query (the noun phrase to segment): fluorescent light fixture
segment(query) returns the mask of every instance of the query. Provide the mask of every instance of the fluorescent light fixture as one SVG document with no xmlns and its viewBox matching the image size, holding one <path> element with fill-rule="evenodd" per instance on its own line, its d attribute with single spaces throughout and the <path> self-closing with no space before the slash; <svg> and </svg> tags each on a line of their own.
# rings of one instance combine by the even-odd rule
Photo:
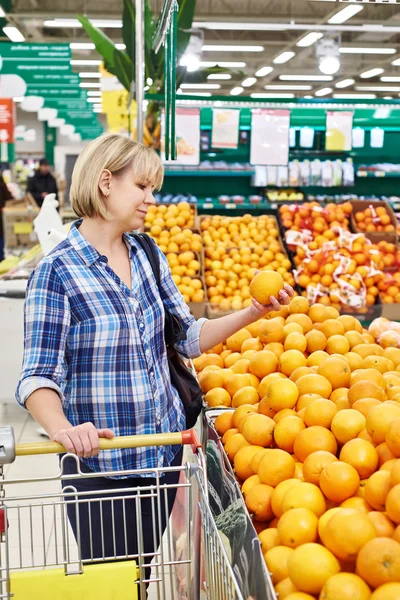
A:
<svg viewBox="0 0 400 600">
<path fill-rule="evenodd" d="M 264 86 L 264 89 L 269 90 L 289 90 L 304 91 L 308 91 L 312 90 L 312 86 L 310 85 L 296 85 L 293 84 L 289 85 L 268 85 Z"/>
<path fill-rule="evenodd" d="M 210 80 L 229 80 L 233 77 L 231 76 L 233 75 L 225 73 L 217 74 L 219 73 L 214 73 L 209 75 L 208 75 L 207 79 Z"/>
<path fill-rule="evenodd" d="M 44 20 L 43 26 L 47 28 L 81 28 L 82 26 L 78 19 L 69 19 L 58 18 L 51 20 Z M 104 28 L 122 28 L 122 21 L 117 19 L 91 19 L 90 21 L 92 25 L 97 27 Z"/>
<path fill-rule="evenodd" d="M 219 84 L 196 83 L 182 83 L 180 87 L 181 87 L 182 90 L 189 89 L 197 89 L 212 90 L 216 90 L 221 88 L 221 85 Z"/>
<path fill-rule="evenodd" d="M 255 73 L 256 77 L 263 77 L 268 75 L 274 70 L 273 67 L 267 66 L 265 66 L 261 68 Z"/>
<path fill-rule="evenodd" d="M 88 91 L 87 94 L 88 97 L 101 96 L 103 92 L 95 90 L 97 91 Z"/>
<path fill-rule="evenodd" d="M 248 77 L 242 82 L 242 86 L 245 87 L 250 87 L 256 83 L 257 81 L 256 77 Z"/>
<path fill-rule="evenodd" d="M 80 78 L 87 78 L 98 79 L 102 76 L 100 72 L 80 72 L 79 75 Z"/>
<path fill-rule="evenodd" d="M 246 63 L 245 62 L 237 61 L 219 61 L 216 65 L 222 68 L 242 68 L 246 67 Z"/>
<path fill-rule="evenodd" d="M 72 42 L 74 43 L 70 43 L 70 49 L 73 50 L 94 50 L 95 48 L 95 44 L 91 43 L 77 42 Z"/>
<path fill-rule="evenodd" d="M 79 82 L 79 87 L 84 88 L 90 89 L 91 88 L 101 88 L 101 83 L 87 82 L 81 82 L 80 84 Z"/>
<path fill-rule="evenodd" d="M 400 58 L 395 60 L 391 63 L 394 66 L 400 66 Z"/>
<path fill-rule="evenodd" d="M 264 48 L 263 46 L 255 45 L 242 45 L 244 46 L 236 45 L 217 45 L 207 44 L 202 46 L 202 51 L 209 52 L 263 52 Z"/>
<path fill-rule="evenodd" d="M 319 68 L 321 72 L 327 75 L 332 75 L 338 72 L 340 68 L 340 63 L 339 59 L 334 56 L 326 56 L 326 57 L 322 59 L 319 65 Z"/>
<path fill-rule="evenodd" d="M 11 26 L 5 26 L 4 28 L 3 26 L 3 31 L 10 40 L 10 41 L 15 42 L 24 42 L 25 38 L 21 32 L 19 31 L 17 27 Z"/>
<path fill-rule="evenodd" d="M 178 90 L 179 93 L 180 91 L 180 95 L 185 96 L 183 95 L 188 95 L 193 96 L 191 95 L 206 97 L 210 97 L 213 95 L 209 92 L 183 92 L 182 90 Z"/>
<path fill-rule="evenodd" d="M 5 16 L 6 14 L 4 10 L 0 4 L 0 18 L 6 17 Z"/>
<path fill-rule="evenodd" d="M 199 28 L 211 30 L 228 30 L 245 31 L 259 31 L 274 30 L 281 31 L 285 29 L 285 24 L 267 23 L 253 23 L 249 22 L 245 23 L 233 22 L 224 22 L 220 21 L 216 22 L 204 21 L 195 21 L 191 24 L 193 28 Z"/>
<path fill-rule="evenodd" d="M 235 96 L 240 95 L 244 90 L 244 88 L 239 86 L 238 86 L 236 87 L 235 87 L 230 91 L 230 95 Z"/>
<path fill-rule="evenodd" d="M 398 51 L 393 48 L 385 48 L 363 47 L 341 47 L 338 51 L 342 54 L 376 54 L 387 55 L 394 54 Z"/>
<path fill-rule="evenodd" d="M 342 99 L 344 100 L 349 99 L 368 100 L 372 99 L 376 99 L 376 95 L 374 94 L 365 94 L 347 93 L 349 94 L 344 93 L 340 93 L 338 94 L 334 94 L 333 97 L 335 99 Z"/>
<path fill-rule="evenodd" d="M 328 24 L 341 24 L 345 22 L 356 15 L 362 10 L 363 10 L 363 6 L 357 5 L 349 5 L 337 13 L 328 20 Z"/>
<path fill-rule="evenodd" d="M 253 93 L 252 92 L 251 97 L 255 99 L 290 99 L 295 98 L 295 94 L 289 93 L 279 93 L 281 94 L 273 93 Z"/>
<path fill-rule="evenodd" d="M 383 99 L 388 100 L 393 100 L 393 97 L 391 96 L 384 96 Z"/>
<path fill-rule="evenodd" d="M 315 92 L 315 96 L 322 97 L 332 93 L 332 88 L 330 88 L 326 87 L 328 88 L 323 88 Z"/>
<path fill-rule="evenodd" d="M 312 45 L 323 37 L 323 33 L 319 32 L 311 32 L 304 37 L 295 44 L 299 47 L 308 47 Z"/>
<path fill-rule="evenodd" d="M 348 78 L 350 79 L 345 79 L 336 83 L 335 86 L 336 88 L 343 89 L 348 87 L 352 85 L 354 85 L 355 81 L 356 80 L 352 79 Z"/>
<path fill-rule="evenodd" d="M 382 77 L 380 78 L 382 82 L 393 83 L 395 83 L 400 82 L 400 77 L 393 76 L 389 76 L 387 77 Z"/>
<path fill-rule="evenodd" d="M 375 77 L 384 73 L 384 69 L 382 68 L 374 68 L 360 74 L 360 76 L 362 79 L 366 79 L 370 78 Z"/>
<path fill-rule="evenodd" d="M 100 104 L 102 103 L 102 99 L 98 97 L 88 97 L 87 100 L 88 103 L 96 103 Z"/>
<path fill-rule="evenodd" d="M 295 52 L 290 51 L 286 51 L 277 56 L 273 61 L 274 64 L 283 64 L 287 62 L 292 59 L 295 55 Z"/>
<path fill-rule="evenodd" d="M 76 60 L 74 59 L 70 61 L 71 66 L 98 66 L 100 65 L 102 61 L 100 60 L 86 60 L 84 59 L 80 60 Z"/>
<path fill-rule="evenodd" d="M 381 92 L 400 92 L 400 86 L 356 86 L 354 90 L 362 92 L 364 91 Z"/>
<path fill-rule="evenodd" d="M 310 95 L 306 95 L 305 97 L 304 95 L 304 99 L 313 99 L 314 97 Z"/>
<path fill-rule="evenodd" d="M 279 79 L 283 81 L 313 81 L 317 82 L 324 81 L 332 81 L 334 77 L 327 75 L 281 75 L 280 74 Z"/>
<path fill-rule="evenodd" d="M 115 47 L 120 50 L 124 50 L 126 49 L 126 45 L 122 43 L 118 43 L 114 45 L 116 46 Z"/>
</svg>

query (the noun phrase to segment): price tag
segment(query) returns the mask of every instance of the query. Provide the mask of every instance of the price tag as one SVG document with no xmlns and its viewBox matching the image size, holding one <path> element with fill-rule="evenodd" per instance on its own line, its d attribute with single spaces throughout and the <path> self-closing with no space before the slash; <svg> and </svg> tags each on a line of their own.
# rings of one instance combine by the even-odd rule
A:
<svg viewBox="0 0 400 600">
<path fill-rule="evenodd" d="M 278 206 L 275 202 L 274 204 L 271 204 L 271 209 L 276 210 Z"/>
<path fill-rule="evenodd" d="M 358 171 L 357 176 L 360 177 L 367 177 L 368 173 L 367 171 Z"/>
<path fill-rule="evenodd" d="M 33 229 L 33 226 L 31 222 L 19 222 L 15 223 L 14 222 L 13 228 L 14 230 L 14 234 L 19 235 L 32 233 Z"/>
<path fill-rule="evenodd" d="M 393 204 L 393 209 L 396 210 L 400 210 L 400 204 L 396 203 L 398 204 Z"/>
<path fill-rule="evenodd" d="M 385 177 L 386 173 L 383 171 L 379 171 L 375 172 L 375 177 Z"/>
<path fill-rule="evenodd" d="M 203 206 L 204 209 L 211 209 L 215 206 L 211 203 L 204 203 Z"/>
<path fill-rule="evenodd" d="M 227 209 L 236 209 L 236 204 L 226 204 L 225 207 Z"/>
</svg>

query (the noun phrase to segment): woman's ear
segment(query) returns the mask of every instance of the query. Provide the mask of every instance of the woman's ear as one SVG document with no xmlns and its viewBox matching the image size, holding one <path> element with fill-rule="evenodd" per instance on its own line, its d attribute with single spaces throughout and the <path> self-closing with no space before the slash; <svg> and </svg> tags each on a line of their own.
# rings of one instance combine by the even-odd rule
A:
<svg viewBox="0 0 400 600">
<path fill-rule="evenodd" d="M 99 187 L 101 192 L 104 197 L 108 197 L 110 193 L 110 189 L 112 177 L 112 173 L 107 169 L 104 169 L 101 174 L 100 176 L 99 183 Z"/>
</svg>

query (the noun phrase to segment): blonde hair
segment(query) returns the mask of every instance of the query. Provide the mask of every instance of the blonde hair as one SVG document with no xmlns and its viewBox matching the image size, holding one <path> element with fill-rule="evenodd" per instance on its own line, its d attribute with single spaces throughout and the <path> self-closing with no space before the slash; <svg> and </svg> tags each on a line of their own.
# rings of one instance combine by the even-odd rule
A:
<svg viewBox="0 0 400 600">
<path fill-rule="evenodd" d="M 100 177 L 103 170 L 109 170 L 115 177 L 124 174 L 130 167 L 138 184 L 151 185 L 157 189 L 161 188 L 163 181 L 163 167 L 160 159 L 154 150 L 128 138 L 117 134 L 106 134 L 90 142 L 79 155 L 73 171 L 70 192 L 70 199 L 73 210 L 80 217 L 95 217 L 99 216 L 106 220 L 110 220 L 111 216 L 107 210 L 99 185 Z"/>
</svg>

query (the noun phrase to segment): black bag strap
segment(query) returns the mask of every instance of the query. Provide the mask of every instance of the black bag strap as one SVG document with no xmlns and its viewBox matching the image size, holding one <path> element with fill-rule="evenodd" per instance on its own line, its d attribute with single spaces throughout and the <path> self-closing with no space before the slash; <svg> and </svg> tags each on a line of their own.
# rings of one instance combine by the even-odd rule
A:
<svg viewBox="0 0 400 600">
<path fill-rule="evenodd" d="M 132 236 L 140 245 L 144 251 L 149 261 L 153 271 L 156 281 L 158 288 L 160 288 L 160 283 L 161 279 L 159 258 L 156 249 L 155 244 L 151 238 L 147 234 L 143 233 L 141 234 L 132 234 Z"/>
</svg>

